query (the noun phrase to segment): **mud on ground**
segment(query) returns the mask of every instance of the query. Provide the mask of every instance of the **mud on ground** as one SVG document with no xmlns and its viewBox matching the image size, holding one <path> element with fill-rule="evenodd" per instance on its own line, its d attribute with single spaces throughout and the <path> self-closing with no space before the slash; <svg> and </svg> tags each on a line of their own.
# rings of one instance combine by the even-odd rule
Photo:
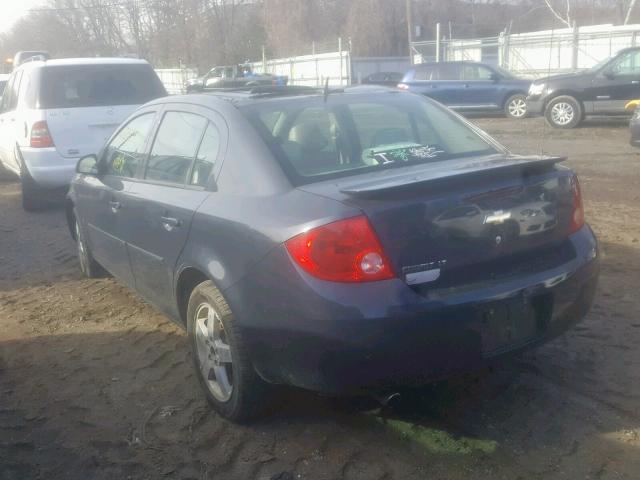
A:
<svg viewBox="0 0 640 480">
<path fill-rule="evenodd" d="M 549 130 L 539 118 L 515 122 L 498 118 L 473 120 L 518 153 L 545 151 L 570 155 L 569 165 L 580 173 L 588 218 L 601 240 L 603 265 L 600 288 L 593 310 L 581 324 L 554 342 L 498 367 L 424 389 L 421 400 L 403 412 L 389 412 L 390 417 L 337 407 L 334 401 L 302 392 L 287 392 L 273 415 L 252 425 L 238 426 L 224 421 L 207 407 L 191 366 L 184 332 L 111 279 L 89 280 L 80 277 L 73 244 L 66 229 L 63 211 L 58 206 L 37 214 L 21 211 L 19 187 L 11 178 L 0 181 L 0 479 L 432 479 L 632 479 L 640 477 L 640 300 L 637 290 L 640 279 L 640 154 L 629 146 L 625 122 L 595 121 L 573 131 Z"/>
</svg>

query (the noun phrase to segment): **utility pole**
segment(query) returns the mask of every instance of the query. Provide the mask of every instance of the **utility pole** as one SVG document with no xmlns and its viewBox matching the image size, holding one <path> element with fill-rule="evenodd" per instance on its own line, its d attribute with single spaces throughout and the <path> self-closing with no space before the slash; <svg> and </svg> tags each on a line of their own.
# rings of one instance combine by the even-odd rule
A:
<svg viewBox="0 0 640 480">
<path fill-rule="evenodd" d="M 413 22 L 413 17 L 412 0 L 406 0 L 406 15 L 407 23 L 408 45 L 410 65 L 414 65 L 413 56 L 412 40 L 413 34 L 412 36 Z"/>
</svg>

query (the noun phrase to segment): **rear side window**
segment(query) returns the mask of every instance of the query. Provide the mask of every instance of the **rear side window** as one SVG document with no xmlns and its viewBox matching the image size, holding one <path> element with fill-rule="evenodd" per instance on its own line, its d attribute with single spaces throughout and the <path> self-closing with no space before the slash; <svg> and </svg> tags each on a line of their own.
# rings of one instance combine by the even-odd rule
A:
<svg viewBox="0 0 640 480">
<path fill-rule="evenodd" d="M 154 121 L 155 113 L 148 113 L 137 117 L 132 120 L 124 127 L 120 131 L 112 140 L 106 148 L 104 154 L 106 174 L 115 176 L 131 178 L 135 176 L 145 151 L 146 141 Z"/>
<path fill-rule="evenodd" d="M 153 99 L 166 95 L 163 85 L 151 67 L 144 64 L 104 64 L 94 65 L 47 66 L 42 73 L 40 97 L 39 106 L 45 109 L 123 105 L 136 105 L 143 104 Z"/>
<path fill-rule="evenodd" d="M 209 123 L 197 153 L 194 166 L 191 174 L 190 185 L 205 186 L 213 170 L 219 152 L 220 142 L 220 135 L 217 129 L 213 124 Z"/>
<path fill-rule="evenodd" d="M 5 112 L 9 110 L 8 107 L 10 101 L 12 86 L 16 75 L 12 75 L 7 81 L 1 103 L 0 104 L 0 112 Z"/>
<path fill-rule="evenodd" d="M 183 112 L 174 112 L 170 111 L 165 114 L 156 136 L 146 168 L 145 178 L 152 180 L 178 184 L 185 184 L 205 129 L 207 122 L 205 118 L 195 114 Z"/>
<path fill-rule="evenodd" d="M 613 62 L 611 69 L 614 73 L 621 75 L 631 75 L 640 73 L 640 51 L 631 51 L 621 55 L 618 59 Z"/>
<path fill-rule="evenodd" d="M 13 74 L 8 83 L 2 99 L 1 111 L 12 111 L 16 109 L 18 101 L 19 90 L 20 86 L 21 79 L 23 75 L 23 70 L 19 70 Z"/>
</svg>

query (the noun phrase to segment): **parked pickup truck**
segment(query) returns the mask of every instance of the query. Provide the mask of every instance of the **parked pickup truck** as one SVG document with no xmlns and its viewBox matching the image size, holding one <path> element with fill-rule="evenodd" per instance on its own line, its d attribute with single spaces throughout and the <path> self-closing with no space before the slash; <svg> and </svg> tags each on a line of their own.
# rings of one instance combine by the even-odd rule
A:
<svg viewBox="0 0 640 480">
<path fill-rule="evenodd" d="M 236 65 L 234 66 L 217 66 L 213 68 L 206 74 L 202 76 L 188 80 L 186 84 L 186 89 L 187 93 L 200 92 L 206 89 L 233 88 L 247 86 L 272 85 L 287 85 L 288 81 L 288 77 L 268 74 L 258 74 L 254 73 L 250 65 Z"/>
</svg>

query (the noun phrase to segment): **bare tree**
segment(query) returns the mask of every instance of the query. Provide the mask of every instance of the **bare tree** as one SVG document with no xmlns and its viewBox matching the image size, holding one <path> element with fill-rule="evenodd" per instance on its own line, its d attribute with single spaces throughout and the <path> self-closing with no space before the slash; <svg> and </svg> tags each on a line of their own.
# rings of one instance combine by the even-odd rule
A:
<svg viewBox="0 0 640 480">
<path fill-rule="evenodd" d="M 629 3 L 626 13 L 624 21 L 624 25 L 627 25 L 630 19 L 631 15 L 636 3 L 636 0 L 631 0 Z"/>
<path fill-rule="evenodd" d="M 566 4 L 565 13 L 561 14 L 557 7 L 552 4 L 551 0 L 543 0 L 553 15 L 561 22 L 567 26 L 571 28 L 573 24 L 571 16 L 571 4 L 570 0 L 565 0 Z"/>
</svg>

